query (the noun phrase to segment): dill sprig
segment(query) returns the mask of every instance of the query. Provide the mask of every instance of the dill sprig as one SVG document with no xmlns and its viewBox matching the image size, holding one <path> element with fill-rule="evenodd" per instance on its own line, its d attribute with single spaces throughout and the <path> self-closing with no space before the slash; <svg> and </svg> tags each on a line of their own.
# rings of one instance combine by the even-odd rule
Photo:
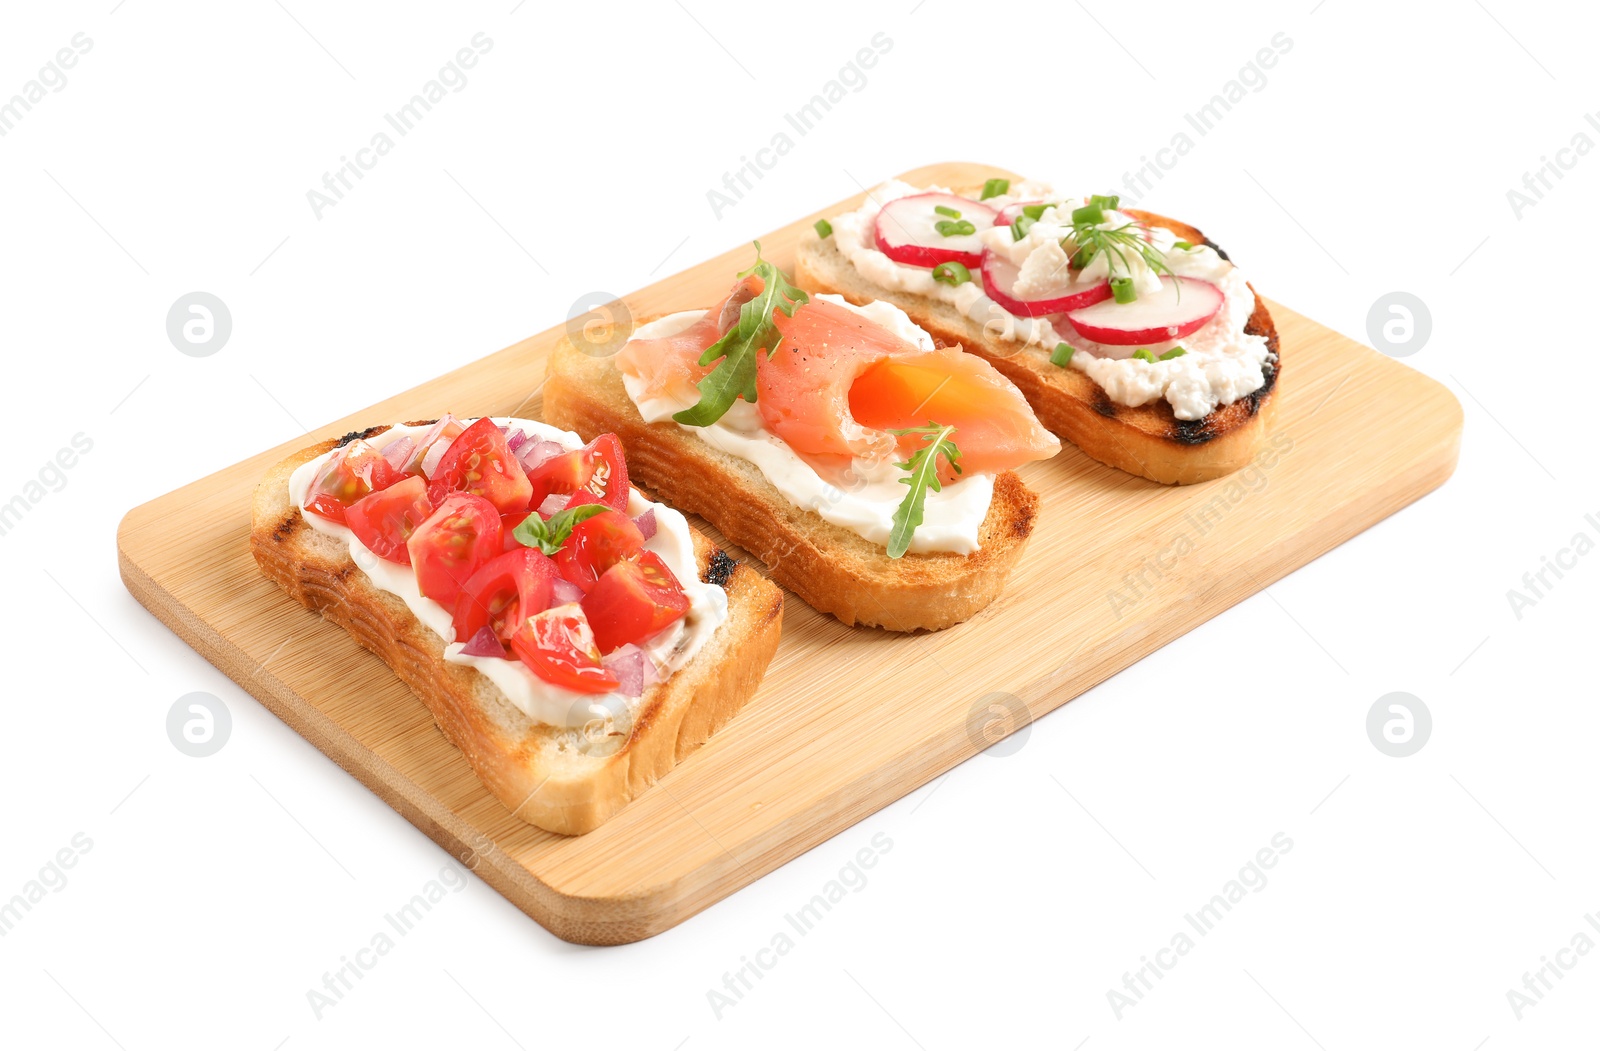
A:
<svg viewBox="0 0 1600 1051">
<path fill-rule="evenodd" d="M 1113 257 L 1120 263 L 1124 274 L 1131 275 L 1133 271 L 1128 255 L 1136 255 L 1152 272 L 1173 276 L 1173 272 L 1161 254 L 1146 238 L 1150 228 L 1134 219 L 1120 226 L 1106 229 L 1092 223 L 1074 223 L 1071 236 L 1062 243 L 1065 250 L 1070 242 L 1074 246 L 1069 252 L 1072 266 L 1081 269 L 1087 266 L 1103 252 L 1108 258 L 1108 269 L 1114 274 L 1117 268 L 1110 261 Z"/>
</svg>

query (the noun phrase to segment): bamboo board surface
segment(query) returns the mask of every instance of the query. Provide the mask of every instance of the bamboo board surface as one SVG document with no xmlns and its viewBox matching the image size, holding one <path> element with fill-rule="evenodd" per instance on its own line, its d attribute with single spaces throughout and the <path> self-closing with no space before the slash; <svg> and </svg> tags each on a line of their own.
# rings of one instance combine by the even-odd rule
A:
<svg viewBox="0 0 1600 1051">
<path fill-rule="evenodd" d="M 118 539 L 122 577 L 135 597 L 195 649 L 536 921 L 568 941 L 611 945 L 638 940 L 673 926 L 971 757 L 988 743 L 974 725 L 974 705 L 995 692 L 1016 696 L 1035 719 L 1441 485 L 1455 468 L 1462 422 L 1460 405 L 1442 385 L 1273 303 L 1284 363 L 1272 461 L 1220 481 L 1180 488 L 1160 486 L 1102 466 L 1072 448 L 1019 472 L 1043 499 L 1035 534 L 1005 594 L 972 620 L 944 632 L 909 636 L 843 626 L 788 595 L 782 641 L 759 693 L 725 729 L 602 828 L 567 839 L 520 823 L 485 789 L 415 697 L 373 656 L 260 576 L 248 550 L 252 491 L 266 469 L 299 447 L 369 425 L 440 415 L 537 415 L 546 356 L 566 329 L 561 325 L 136 508 L 121 523 Z M 624 297 L 634 317 L 710 304 L 750 260 L 748 245 Z M 858 206 L 857 196 L 761 238 L 766 257 L 789 271 L 800 234 L 818 217 Z M 966 186 L 998 172 L 992 167 L 950 162 L 905 174 L 907 182 Z M 1062 639 L 1079 640 L 1064 660 Z"/>
</svg>

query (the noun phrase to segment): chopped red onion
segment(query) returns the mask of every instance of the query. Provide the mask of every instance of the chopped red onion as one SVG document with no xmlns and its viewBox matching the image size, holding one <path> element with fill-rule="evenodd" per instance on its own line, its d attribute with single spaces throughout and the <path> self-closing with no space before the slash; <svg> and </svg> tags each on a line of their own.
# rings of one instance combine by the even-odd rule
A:
<svg viewBox="0 0 1600 1051">
<path fill-rule="evenodd" d="M 552 606 L 581 602 L 585 596 L 583 589 L 565 578 L 557 576 L 552 582 Z"/>
<path fill-rule="evenodd" d="M 452 424 L 460 422 L 451 414 L 447 413 L 429 428 L 417 442 L 417 448 L 427 448 L 442 435 L 446 428 Z"/>
<path fill-rule="evenodd" d="M 460 652 L 462 656 L 506 658 L 506 650 L 491 628 L 486 626 L 479 629 L 463 648 Z"/>
<path fill-rule="evenodd" d="M 635 698 L 641 695 L 646 684 L 646 666 L 651 664 L 637 645 L 629 643 L 602 657 L 601 665 L 619 680 L 617 692 L 626 697 Z"/>
<path fill-rule="evenodd" d="M 386 444 L 381 450 L 381 454 L 393 469 L 398 472 L 404 472 L 416 447 L 414 439 L 409 436 L 403 436 Z"/>
<path fill-rule="evenodd" d="M 553 457 L 566 453 L 567 449 L 558 443 L 536 438 L 530 437 L 526 443 L 517 450 L 513 450 L 524 469 L 530 472 Z"/>
<path fill-rule="evenodd" d="M 507 443 L 509 452 L 514 456 L 532 439 L 520 429 L 516 429 L 507 433 Z"/>
<path fill-rule="evenodd" d="M 570 494 L 551 494 L 544 499 L 537 510 L 540 515 L 546 518 L 565 508 L 571 498 Z"/>
<path fill-rule="evenodd" d="M 423 475 L 431 479 L 443 458 L 453 443 L 453 439 L 445 439 L 441 438 L 433 443 L 420 464 Z"/>
<path fill-rule="evenodd" d="M 654 537 L 658 527 L 654 508 L 652 507 L 633 519 L 634 523 L 646 541 Z"/>
</svg>

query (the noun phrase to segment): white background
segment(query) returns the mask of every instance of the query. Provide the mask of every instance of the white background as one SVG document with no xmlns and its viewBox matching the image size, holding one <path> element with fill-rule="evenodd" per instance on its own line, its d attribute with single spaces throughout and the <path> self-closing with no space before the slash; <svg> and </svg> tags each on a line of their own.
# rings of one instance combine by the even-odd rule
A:
<svg viewBox="0 0 1600 1051">
<path fill-rule="evenodd" d="M 1599 912 L 1593 662 L 1600 555 L 1585 558 L 1518 619 L 1506 594 L 1600 515 L 1593 455 L 1593 247 L 1600 160 L 1586 156 L 1519 218 L 1506 193 L 1581 130 L 1600 97 L 1579 5 L 1457 2 L 923 4 L 547 3 L 345 5 L 104 1 L 10 7 L 0 36 L 0 98 L 16 91 L 80 31 L 93 48 L 0 142 L 0 328 L 8 425 L 1 503 L 81 431 L 94 447 L 0 544 L 0 630 L 9 641 L 0 900 L 18 892 L 78 832 L 94 846 L 0 943 L 0 1042 L 9 1046 L 302 1048 L 359 1046 L 968 1047 L 1544 1048 L 1594 1040 L 1600 951 L 1583 957 L 1519 1022 L 1506 996 Z M 446 864 L 448 856 L 144 613 L 117 580 L 113 530 L 127 508 L 556 323 L 585 292 L 628 292 L 912 166 L 951 158 L 986 160 L 1082 190 L 1115 189 L 1125 172 L 1186 129 L 1196 144 L 1144 203 L 1205 227 L 1272 297 L 1360 340 L 1377 297 L 1403 289 L 1431 308 L 1432 338 L 1407 363 L 1448 385 L 1466 408 L 1461 468 L 1442 489 L 1038 722 L 1016 754 L 980 756 L 676 929 L 642 944 L 599 951 L 562 944 L 473 878 L 319 1021 L 305 995 Z M 1106 995 L 1280 831 L 1294 842 L 1269 877 L 1120 1021 Z M 479 31 L 494 43 L 475 69 L 335 207 L 316 218 L 305 196 Z M 720 1020 L 706 997 L 878 833 L 894 845 L 852 894 Z M 893 49 L 734 207 L 715 215 L 706 195 L 881 31 Z M 1391 690 L 1417 694 L 1433 713 L 1432 739 L 1410 759 L 1381 755 L 1365 733 L 1367 710 Z M 233 336 L 214 357 L 179 355 L 164 331 L 171 303 L 200 288 L 231 307 Z M 234 724 L 223 752 L 194 760 L 168 743 L 166 711 L 191 690 L 223 698 Z M 1207 137 L 1183 122 L 1280 31 L 1293 48 Z"/>
</svg>

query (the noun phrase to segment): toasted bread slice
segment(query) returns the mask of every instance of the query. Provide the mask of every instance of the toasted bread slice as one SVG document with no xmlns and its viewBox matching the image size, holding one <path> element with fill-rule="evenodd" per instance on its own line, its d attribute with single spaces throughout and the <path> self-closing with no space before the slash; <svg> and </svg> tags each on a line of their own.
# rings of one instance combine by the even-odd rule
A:
<svg viewBox="0 0 1600 1051">
<path fill-rule="evenodd" d="M 300 451 L 272 467 L 255 492 L 250 544 L 261 571 L 304 605 L 349 631 L 362 646 L 381 657 L 426 705 L 444 736 L 459 748 L 484 784 L 518 818 L 552 832 L 576 836 L 596 828 L 688 756 L 740 710 L 754 693 L 776 649 L 781 629 L 782 591 L 753 570 L 735 562 L 698 533 L 692 534 L 703 579 L 726 589 L 730 615 L 692 659 L 664 682 L 646 687 L 626 741 L 602 756 L 576 748 L 577 733 L 530 720 L 492 681 L 474 669 L 443 660 L 445 641 L 416 617 L 401 599 L 374 586 L 351 560 L 344 542 L 310 527 L 289 497 L 289 478 L 297 466 L 342 444 L 331 440 Z M 385 429 L 377 427 L 346 438 L 369 437 Z"/>
<path fill-rule="evenodd" d="M 1032 532 L 1039 499 L 1011 470 L 996 476 L 992 503 L 979 531 L 979 549 L 971 554 L 914 553 L 890 560 L 883 547 L 792 503 L 751 462 L 718 450 L 673 422 L 646 423 L 628 396 L 613 356 L 591 356 L 564 339 L 551 353 L 544 393 L 544 414 L 550 422 L 586 437 L 614 431 L 624 444 L 631 477 L 638 479 L 673 506 L 700 515 L 769 567 L 771 577 L 815 608 L 845 622 L 901 631 L 944 629 L 970 617 L 998 596 Z"/>
<path fill-rule="evenodd" d="M 864 278 L 832 242 L 807 230 L 799 243 L 795 282 L 807 291 L 838 294 L 857 304 L 879 299 L 894 303 L 940 342 L 960 345 L 990 362 L 1020 389 L 1045 427 L 1102 463 L 1166 484 L 1187 484 L 1215 479 L 1245 466 L 1253 458 L 1267 432 L 1276 407 L 1275 391 L 1282 371 L 1282 357 L 1272 317 L 1258 294 L 1245 332 L 1265 337 L 1278 360 L 1268 364 L 1263 388 L 1198 420 L 1178 420 L 1166 400 L 1135 407 L 1114 403 L 1104 390 L 1084 373 L 1051 364 L 1047 358 L 1016 343 L 987 336 L 982 326 L 946 303 L 919 295 L 886 289 Z M 1194 227 L 1151 213 L 1125 208 L 1125 213 L 1172 231 L 1181 239 L 1210 246 L 1226 259 L 1226 254 Z"/>
</svg>

